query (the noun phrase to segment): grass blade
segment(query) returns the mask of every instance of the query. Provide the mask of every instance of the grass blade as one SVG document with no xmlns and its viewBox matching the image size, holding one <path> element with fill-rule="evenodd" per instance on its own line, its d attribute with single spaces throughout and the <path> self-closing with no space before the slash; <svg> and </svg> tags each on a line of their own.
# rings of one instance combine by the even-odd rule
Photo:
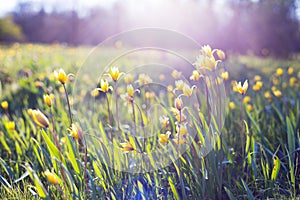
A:
<svg viewBox="0 0 300 200">
<path fill-rule="evenodd" d="M 241 179 L 243 185 L 245 190 L 246 190 L 248 198 L 251 200 L 255 200 L 255 196 L 254 198 L 253 194 L 246 183 L 245 183 L 243 179 Z"/>
</svg>

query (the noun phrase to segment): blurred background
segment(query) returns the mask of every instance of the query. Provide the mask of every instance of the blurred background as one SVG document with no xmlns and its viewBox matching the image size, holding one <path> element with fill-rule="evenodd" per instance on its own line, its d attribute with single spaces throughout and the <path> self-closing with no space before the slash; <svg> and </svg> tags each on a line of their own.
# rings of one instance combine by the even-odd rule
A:
<svg viewBox="0 0 300 200">
<path fill-rule="evenodd" d="M 112 35 L 130 29 L 144 27 L 158 27 L 176 30 L 193 38 L 200 44 L 209 44 L 213 47 L 223 49 L 229 52 L 244 54 L 252 54 L 262 56 L 274 56 L 287 57 L 300 50 L 300 31 L 299 27 L 300 13 L 300 0 L 138 0 L 63 0 L 9 0 L 5 1 L 1 0 L 0 13 L 0 43 L 26 42 L 35 43 L 62 43 L 73 46 L 84 45 L 95 45 Z"/>
</svg>

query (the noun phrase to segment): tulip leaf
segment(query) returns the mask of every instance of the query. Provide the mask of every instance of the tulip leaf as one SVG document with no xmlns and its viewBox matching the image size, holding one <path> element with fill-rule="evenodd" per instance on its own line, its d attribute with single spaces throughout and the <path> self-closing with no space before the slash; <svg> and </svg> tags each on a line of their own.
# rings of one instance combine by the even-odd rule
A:
<svg viewBox="0 0 300 200">
<path fill-rule="evenodd" d="M 176 200 L 179 200 L 180 198 L 177 190 L 174 183 L 173 182 L 172 178 L 170 177 L 168 177 L 169 184 L 172 191 Z"/>
<path fill-rule="evenodd" d="M 54 143 L 52 142 L 50 138 L 43 129 L 41 131 L 44 139 L 47 145 L 49 151 L 51 155 L 51 156 L 55 156 L 58 160 L 62 160 L 63 164 L 66 165 L 66 161 L 65 161 L 64 157 L 62 157 L 58 149 Z"/>
<path fill-rule="evenodd" d="M 78 175 L 80 172 L 78 164 L 76 158 L 74 145 L 72 143 L 69 137 L 67 137 L 68 154 L 68 157 L 71 163 L 73 168 Z"/>
</svg>

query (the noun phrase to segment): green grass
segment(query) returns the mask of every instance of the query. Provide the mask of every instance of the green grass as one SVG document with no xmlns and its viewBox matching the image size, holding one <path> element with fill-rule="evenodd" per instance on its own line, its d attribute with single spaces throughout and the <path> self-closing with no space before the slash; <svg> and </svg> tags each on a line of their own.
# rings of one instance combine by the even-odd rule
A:
<svg viewBox="0 0 300 200">
<path fill-rule="evenodd" d="M 130 128 L 147 121 L 144 109 L 139 110 L 138 105 L 165 105 L 164 109 L 153 108 L 153 113 L 164 114 L 170 118 L 170 123 L 167 128 L 156 126 L 152 130 L 156 136 L 144 140 L 131 138 L 125 131 L 114 132 L 114 144 L 109 143 L 110 133 L 107 102 L 103 95 L 96 99 L 95 113 L 87 113 L 83 116 L 74 115 L 74 121 L 80 122 L 85 139 L 77 140 L 69 136 L 70 120 L 65 94 L 53 75 L 53 71 L 61 67 L 67 72 L 75 74 L 85 60 L 90 48 L 86 47 L 75 48 L 57 45 L 17 45 L 0 47 L 0 78 L 1 82 L 0 101 L 9 101 L 8 113 L 1 107 L 0 140 L 0 199 L 32 199 L 34 195 L 47 199 L 219 199 L 290 199 L 299 197 L 299 156 L 300 138 L 299 134 L 300 120 L 300 89 L 299 60 L 297 56 L 287 60 L 279 60 L 249 56 L 227 55 L 228 60 L 222 64 L 229 73 L 229 79 L 224 82 L 227 96 L 225 120 L 223 130 L 218 130 L 216 125 L 207 123 L 207 110 L 203 110 L 193 119 L 188 119 L 192 124 L 194 136 L 187 134 L 186 139 L 191 142 L 190 147 L 177 161 L 173 161 L 169 166 L 146 173 L 128 173 L 119 171 L 109 167 L 109 162 L 113 162 L 118 167 L 129 166 L 129 160 L 123 161 L 122 157 L 136 152 L 124 154 L 120 149 L 119 142 L 130 141 L 137 151 L 144 151 L 151 155 L 151 148 L 159 147 L 163 153 L 165 147 L 159 144 L 157 134 L 169 130 L 174 138 L 176 118 L 168 108 L 174 105 L 174 97 L 158 86 L 152 90 L 159 98 L 146 98 L 146 92 L 151 92 L 150 88 L 140 88 L 139 94 L 135 93 L 135 116 L 133 121 L 132 113 L 128 113 L 128 107 L 123 106 L 123 100 L 119 97 L 119 112 Z M 252 98 L 250 102 L 241 104 L 242 96 L 232 91 L 231 80 L 245 81 L 246 77 L 249 81 L 249 88 L 246 95 Z M 42 128 L 35 125 L 34 121 L 26 111 L 30 108 L 38 108 L 49 118 L 50 128 Z M 200 153 L 202 148 L 209 144 L 203 138 L 213 127 L 219 133 L 212 137 L 212 149 L 204 158 Z M 82 103 L 78 94 L 73 94 L 73 82 L 68 82 L 65 87 L 70 94 L 73 106 L 79 109 Z M 42 100 L 45 93 L 52 93 L 55 97 L 52 112 Z M 44 173 L 48 169 L 57 175 L 58 185 L 50 184 Z M 263 87 L 258 91 L 252 90 L 255 74 L 262 77 Z M 115 112 L 115 92 L 107 93 L 110 104 L 110 109 Z M 126 92 L 126 85 L 121 78 L 118 86 L 122 94 Z M 274 86 L 282 92 L 282 97 L 276 97 L 270 89 Z M 170 151 L 177 152 L 177 146 L 174 142 L 168 141 Z M 278 78 L 275 73 L 278 67 L 282 67 L 284 74 Z M 197 92 L 206 91 L 201 83 L 191 82 L 197 84 Z M 217 84 L 212 83 L 215 89 L 212 94 L 221 94 Z M 229 101 L 234 102 L 236 108 L 231 110 L 228 105 Z M 16 124 L 14 129 L 9 129 L 9 120 Z M 295 71 L 288 75 L 287 70 L 291 65 Z M 290 77 L 296 77 L 295 85 L 290 84 Z M 89 101 L 84 101 L 82 112 L 87 108 Z M 201 96 L 198 100 L 205 104 L 206 100 L 205 96 Z M 265 92 L 270 92 L 271 100 L 264 97 Z M 151 123 L 159 125 L 159 119 L 152 119 Z M 108 151 L 104 160 L 101 151 Z M 51 115 L 54 117 L 54 127 L 52 127 Z M 247 110 L 247 105 L 252 105 L 252 110 Z M 90 91 L 84 91 L 87 99 Z M 220 119 L 211 117 L 212 122 Z M 114 146 L 115 156 L 111 154 Z M 97 86 L 97 79 L 93 82 Z M 117 124 L 110 124 L 115 128 Z M 164 75 L 168 77 L 167 70 Z M 183 98 L 188 107 L 187 100 Z M 137 75 L 142 73 L 137 70 Z M 184 114 L 189 114 L 185 109 Z"/>
<path fill-rule="evenodd" d="M 6 188 L 2 186 L 0 189 L 0 198 L 4 200 L 15 199 L 39 199 L 38 195 L 34 192 L 34 189 L 31 183 L 25 182 L 21 183 L 23 184 L 17 184 L 10 188 Z"/>
</svg>

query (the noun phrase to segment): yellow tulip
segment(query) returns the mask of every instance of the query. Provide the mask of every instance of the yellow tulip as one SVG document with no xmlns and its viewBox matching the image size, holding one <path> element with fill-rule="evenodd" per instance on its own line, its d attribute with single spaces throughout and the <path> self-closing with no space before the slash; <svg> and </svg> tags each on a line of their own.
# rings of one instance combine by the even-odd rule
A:
<svg viewBox="0 0 300 200">
<path fill-rule="evenodd" d="M 294 71 L 295 70 L 291 67 L 289 67 L 287 73 L 289 74 L 287 75 L 292 75 Z"/>
<path fill-rule="evenodd" d="M 118 67 L 111 67 L 109 73 L 109 74 L 114 81 L 117 81 L 119 79 L 120 75 L 120 73 Z"/>
<path fill-rule="evenodd" d="M 234 102 L 230 102 L 229 105 L 230 109 L 232 110 L 236 108 L 236 106 Z"/>
<path fill-rule="evenodd" d="M 168 142 L 169 140 L 169 135 L 171 134 L 169 130 L 168 132 L 164 134 L 160 134 L 159 137 L 159 142 L 162 144 L 164 144 Z"/>
<path fill-rule="evenodd" d="M 105 93 L 109 91 L 110 90 L 112 90 L 112 88 L 109 84 L 107 80 L 101 79 L 100 86 L 100 90 Z"/>
<path fill-rule="evenodd" d="M 123 152 L 127 153 L 135 150 L 133 146 L 130 142 L 122 142 L 124 143 L 120 143 L 121 149 Z"/>
<path fill-rule="evenodd" d="M 271 99 L 272 97 L 270 92 L 268 91 L 264 93 L 264 97 L 267 99 Z"/>
<path fill-rule="evenodd" d="M 225 80 L 228 80 L 229 76 L 229 75 L 228 71 L 223 72 L 221 73 L 221 77 Z"/>
<path fill-rule="evenodd" d="M 277 68 L 276 73 L 277 76 L 281 76 L 283 73 L 283 69 L 281 68 Z"/>
<path fill-rule="evenodd" d="M 97 89 L 95 89 L 91 91 L 91 96 L 96 97 L 99 95 L 99 90 Z"/>
<path fill-rule="evenodd" d="M 178 90 L 182 90 L 185 84 L 183 80 L 179 80 L 175 81 L 175 86 L 177 89 Z"/>
<path fill-rule="evenodd" d="M 212 57 L 206 62 L 209 62 L 205 65 L 211 70 L 215 70 L 217 67 L 218 61 L 216 61 L 214 57 Z"/>
<path fill-rule="evenodd" d="M 183 89 L 182 88 L 184 96 L 190 97 L 191 96 L 193 91 L 193 87 L 191 87 L 187 84 L 184 84 Z"/>
<path fill-rule="evenodd" d="M 32 116 L 32 109 L 28 109 L 27 112 L 29 116 Z"/>
<path fill-rule="evenodd" d="M 8 104 L 9 105 L 7 101 L 3 101 L 2 103 L 1 101 L 1 107 L 5 110 L 9 109 L 8 108 Z"/>
<path fill-rule="evenodd" d="M 244 103 L 249 103 L 251 101 L 251 97 L 249 96 L 245 96 L 243 100 Z"/>
<path fill-rule="evenodd" d="M 197 70 L 193 70 L 191 77 L 190 75 L 190 80 L 197 81 L 199 80 L 200 76 L 199 72 Z"/>
<path fill-rule="evenodd" d="M 170 92 L 174 91 L 173 90 L 173 86 L 172 85 L 168 85 L 167 87 L 167 91 Z"/>
<path fill-rule="evenodd" d="M 246 107 L 246 108 L 248 112 L 252 112 L 253 110 L 253 109 L 252 105 L 248 104 Z"/>
<path fill-rule="evenodd" d="M 77 140 L 81 139 L 82 132 L 79 126 L 78 125 L 73 123 L 71 127 L 71 128 L 68 129 L 70 133 L 70 136 L 76 139 Z"/>
<path fill-rule="evenodd" d="M 261 81 L 261 76 L 257 75 L 255 75 L 254 78 L 255 81 Z"/>
<path fill-rule="evenodd" d="M 180 135 L 185 135 L 189 132 L 188 131 L 186 124 L 182 124 L 182 125 L 179 126 L 181 127 L 177 126 L 176 127 L 176 132 Z"/>
<path fill-rule="evenodd" d="M 282 94 L 280 90 L 276 90 L 274 91 L 273 92 L 274 96 L 275 96 L 279 98 L 283 97 L 282 96 Z"/>
<path fill-rule="evenodd" d="M 175 100 L 175 108 L 180 111 L 183 109 L 183 103 L 180 97 L 177 97 Z"/>
<path fill-rule="evenodd" d="M 68 77 L 65 72 L 61 67 L 58 71 L 54 71 L 54 74 L 56 78 L 59 82 L 63 84 L 68 81 Z"/>
<path fill-rule="evenodd" d="M 257 81 L 253 87 L 254 92 L 255 91 L 257 91 L 261 90 L 262 86 L 263 86 L 263 82 L 261 81 Z"/>
<path fill-rule="evenodd" d="M 41 127 L 46 127 L 46 129 L 49 125 L 49 122 L 46 116 L 39 110 L 33 109 L 33 110 L 31 109 L 29 110 L 28 111 L 28 112 L 32 117 L 34 121 L 37 125 Z"/>
<path fill-rule="evenodd" d="M 44 102 L 45 103 L 50 107 L 51 107 L 52 101 L 51 103 L 51 99 L 49 95 L 45 95 L 43 96 Z"/>
<path fill-rule="evenodd" d="M 9 130 L 13 130 L 11 131 L 15 130 L 15 122 L 14 121 L 10 121 L 6 123 L 6 128 Z"/>
<path fill-rule="evenodd" d="M 261 88 L 263 86 L 263 82 L 262 81 L 258 81 L 257 80 L 256 85 L 259 85 L 257 86 Z"/>
<path fill-rule="evenodd" d="M 202 46 L 201 50 L 202 54 L 208 57 L 211 57 L 213 52 L 212 51 L 211 47 L 209 45 L 206 45 Z"/>
<path fill-rule="evenodd" d="M 253 85 L 252 89 L 255 91 L 259 91 L 260 89 L 257 85 Z"/>
<path fill-rule="evenodd" d="M 133 97 L 135 92 L 133 87 L 131 84 L 127 86 L 127 93 L 129 97 Z"/>
<path fill-rule="evenodd" d="M 218 57 L 220 60 L 224 60 L 226 56 L 225 57 L 225 53 L 221 50 L 217 50 L 216 52 Z"/>
<path fill-rule="evenodd" d="M 207 69 L 211 71 L 216 69 L 217 68 L 218 60 L 217 62 L 213 56 L 211 57 L 200 55 L 199 57 L 198 55 L 196 62 L 194 64 L 198 70 L 205 69 Z"/>
<path fill-rule="evenodd" d="M 55 185 L 58 184 L 58 181 L 54 173 L 53 173 L 48 170 L 47 169 L 44 173 L 50 183 Z"/>
<path fill-rule="evenodd" d="M 178 70 L 173 70 L 173 72 L 171 74 L 174 79 L 179 79 L 181 76 L 182 72 L 176 71 Z"/>
<path fill-rule="evenodd" d="M 236 81 L 236 87 L 238 92 L 243 95 L 245 94 L 248 88 L 248 80 L 245 80 L 245 81 L 242 86 L 241 82 L 237 83 Z"/>
<path fill-rule="evenodd" d="M 169 124 L 169 118 L 165 116 L 160 116 L 159 119 L 160 123 L 165 127 L 167 127 Z"/>
<path fill-rule="evenodd" d="M 291 87 L 295 86 L 295 85 L 297 81 L 298 80 L 294 77 L 292 77 L 289 79 L 289 83 Z"/>
</svg>

